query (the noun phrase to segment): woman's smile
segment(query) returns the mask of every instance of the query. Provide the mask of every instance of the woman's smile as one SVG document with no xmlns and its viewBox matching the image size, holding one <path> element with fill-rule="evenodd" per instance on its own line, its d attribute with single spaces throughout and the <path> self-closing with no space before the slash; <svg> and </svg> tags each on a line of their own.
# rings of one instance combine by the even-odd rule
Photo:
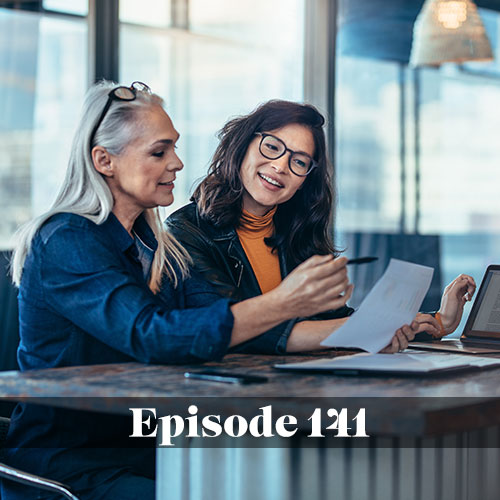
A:
<svg viewBox="0 0 500 500">
<path fill-rule="evenodd" d="M 162 188 L 173 190 L 175 186 L 174 183 L 175 178 L 170 181 L 159 182 L 158 185 L 159 186 Z"/>
<path fill-rule="evenodd" d="M 262 181 L 263 186 L 267 189 L 271 190 L 272 191 L 279 191 L 279 190 L 284 188 L 284 185 L 274 177 L 267 174 L 261 173 L 260 172 L 257 174 Z"/>
</svg>

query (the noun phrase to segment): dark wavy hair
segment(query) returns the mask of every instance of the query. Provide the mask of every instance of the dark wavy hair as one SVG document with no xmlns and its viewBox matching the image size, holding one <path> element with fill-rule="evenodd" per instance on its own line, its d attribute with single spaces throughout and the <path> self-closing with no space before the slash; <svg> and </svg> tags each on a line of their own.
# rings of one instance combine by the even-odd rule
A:
<svg viewBox="0 0 500 500">
<path fill-rule="evenodd" d="M 240 175 L 240 168 L 248 148 L 256 133 L 275 130 L 290 124 L 299 124 L 308 128 L 314 137 L 315 149 L 314 159 L 318 162 L 318 166 L 307 176 L 302 186 L 290 200 L 278 206 L 274 219 L 275 234 L 265 242 L 275 249 L 279 246 L 295 266 L 315 254 L 336 253 L 329 230 L 333 209 L 333 168 L 328 159 L 327 154 L 325 136 L 323 128 L 325 120 L 321 113 L 312 105 L 280 100 L 271 100 L 261 105 L 248 115 L 237 117 L 227 122 L 218 134 L 219 144 L 212 159 L 207 175 L 196 188 L 191 199 L 197 203 L 201 216 L 208 219 L 218 227 L 238 227 L 242 211 L 242 199 L 244 190 Z"/>
</svg>

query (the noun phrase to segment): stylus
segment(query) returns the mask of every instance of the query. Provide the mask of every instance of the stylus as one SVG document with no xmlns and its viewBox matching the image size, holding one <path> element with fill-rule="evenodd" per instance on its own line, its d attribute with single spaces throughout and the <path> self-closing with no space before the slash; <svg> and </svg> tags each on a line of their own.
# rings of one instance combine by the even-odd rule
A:
<svg viewBox="0 0 500 500">
<path fill-rule="evenodd" d="M 369 263 L 373 262 L 379 259 L 377 258 L 379 257 L 368 256 L 366 257 L 362 257 L 348 260 L 347 265 L 355 265 Z"/>
</svg>

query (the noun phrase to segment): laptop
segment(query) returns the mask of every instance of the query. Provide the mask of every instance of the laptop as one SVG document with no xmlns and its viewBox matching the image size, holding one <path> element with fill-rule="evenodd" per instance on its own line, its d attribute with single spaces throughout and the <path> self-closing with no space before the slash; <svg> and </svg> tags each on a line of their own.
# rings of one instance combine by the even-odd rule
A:
<svg viewBox="0 0 500 500">
<path fill-rule="evenodd" d="M 463 332 L 460 339 L 444 339 L 440 341 L 424 342 L 411 342 L 409 347 L 417 349 L 448 351 L 453 352 L 460 352 L 466 354 L 485 354 L 500 353 L 500 265 L 489 265 L 483 278 L 478 292 Z"/>
</svg>

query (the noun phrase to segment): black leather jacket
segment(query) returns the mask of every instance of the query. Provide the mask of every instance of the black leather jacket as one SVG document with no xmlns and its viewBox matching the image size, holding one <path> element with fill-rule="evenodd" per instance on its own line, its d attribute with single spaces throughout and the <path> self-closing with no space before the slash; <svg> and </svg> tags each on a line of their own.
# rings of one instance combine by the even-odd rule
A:
<svg viewBox="0 0 500 500">
<path fill-rule="evenodd" d="M 209 221 L 201 217 L 195 203 L 191 203 L 174 212 L 166 221 L 167 227 L 171 232 L 186 249 L 192 257 L 195 267 L 204 277 L 207 281 L 213 285 L 222 296 L 230 298 L 237 302 L 262 294 L 257 280 L 237 235 L 235 228 L 219 228 Z M 295 323 L 306 318 L 297 318 L 282 323 L 253 339 L 242 344 L 233 350 L 238 352 L 280 354 L 285 352 L 288 338 Z M 340 318 L 348 316 L 354 312 L 352 308 L 345 306 L 337 310 L 306 319 L 311 320 Z M 278 249 L 281 274 L 282 278 L 286 277 L 293 269 L 285 257 L 283 252 Z"/>
</svg>

